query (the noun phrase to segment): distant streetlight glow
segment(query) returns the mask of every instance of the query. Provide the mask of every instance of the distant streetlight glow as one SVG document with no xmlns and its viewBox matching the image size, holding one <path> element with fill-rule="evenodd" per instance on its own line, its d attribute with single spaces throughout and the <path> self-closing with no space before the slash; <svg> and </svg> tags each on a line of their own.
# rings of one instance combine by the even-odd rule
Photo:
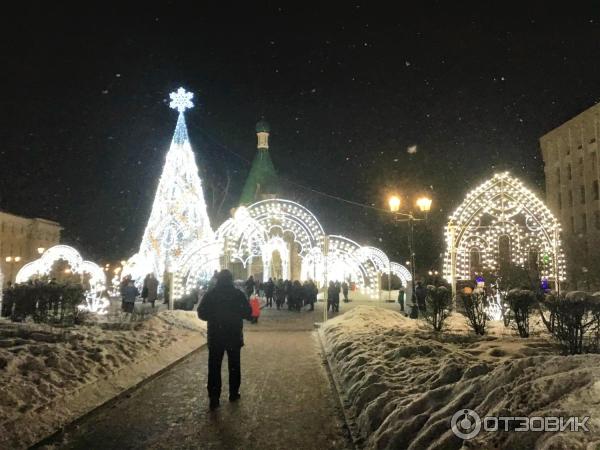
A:
<svg viewBox="0 0 600 450">
<path fill-rule="evenodd" d="M 391 212 L 398 212 L 400 208 L 401 202 L 400 198 L 398 196 L 394 195 L 389 198 L 388 202 L 389 206 Z"/>
<path fill-rule="evenodd" d="M 419 208 L 421 212 L 429 212 L 431 208 L 432 201 L 430 198 L 426 197 L 422 197 L 418 199 L 417 198 L 416 204 Z"/>
</svg>

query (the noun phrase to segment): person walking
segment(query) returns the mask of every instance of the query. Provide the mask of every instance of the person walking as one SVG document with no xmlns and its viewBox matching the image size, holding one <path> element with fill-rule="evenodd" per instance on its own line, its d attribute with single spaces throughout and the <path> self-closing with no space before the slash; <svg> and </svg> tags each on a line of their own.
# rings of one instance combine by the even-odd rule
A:
<svg viewBox="0 0 600 450">
<path fill-rule="evenodd" d="M 251 314 L 251 322 L 254 324 L 258 323 L 258 318 L 259 320 L 261 310 L 259 297 L 257 294 L 253 294 L 249 302 L 252 311 Z"/>
<path fill-rule="evenodd" d="M 278 310 L 282 308 L 284 303 L 285 303 L 285 287 L 282 279 L 279 279 L 275 287 L 275 298 L 276 306 Z"/>
<path fill-rule="evenodd" d="M 335 311 L 335 307 L 334 304 L 336 295 L 340 296 L 339 295 L 339 292 L 336 287 L 334 282 L 330 280 L 327 292 L 327 311 L 331 310 L 333 312 Z"/>
<path fill-rule="evenodd" d="M 158 296 L 158 290 L 159 282 L 155 277 L 153 273 L 149 273 L 145 279 L 144 284 L 142 296 L 145 302 L 151 303 L 153 309 Z"/>
<path fill-rule="evenodd" d="M 269 279 L 265 284 L 264 288 L 266 301 L 266 305 L 270 308 L 272 308 L 273 304 L 273 299 L 274 295 L 275 285 L 271 277 Z"/>
<path fill-rule="evenodd" d="M 250 299 L 255 290 L 256 284 L 252 275 L 251 275 L 245 283 L 245 292 L 248 299 Z"/>
<path fill-rule="evenodd" d="M 302 286 L 298 280 L 295 280 L 292 285 L 290 297 L 291 301 L 292 309 L 300 313 L 303 303 L 303 291 Z"/>
<path fill-rule="evenodd" d="M 135 300 L 139 295 L 139 292 L 135 285 L 133 280 L 129 279 L 126 286 L 122 290 L 122 309 L 124 313 L 128 314 L 132 314 L 134 310 Z"/>
<path fill-rule="evenodd" d="M 344 302 L 347 303 L 349 302 L 348 291 L 349 293 L 349 286 L 345 280 L 341 285 L 342 291 L 344 298 Z"/>
<path fill-rule="evenodd" d="M 420 316 L 424 316 L 426 305 L 427 289 L 423 286 L 421 281 L 418 281 L 415 290 L 416 301 Z"/>
<path fill-rule="evenodd" d="M 405 311 L 405 292 L 404 287 L 401 286 L 399 290 L 398 297 L 398 299 L 397 300 L 400 305 L 400 311 L 403 312 Z"/>
<path fill-rule="evenodd" d="M 200 319 L 207 322 L 208 366 L 208 379 L 207 388 L 210 401 L 210 409 L 213 410 L 219 407 L 221 390 L 221 367 L 224 354 L 227 351 L 229 376 L 229 400 L 233 402 L 240 398 L 239 390 L 241 383 L 240 352 L 244 344 L 243 335 L 243 319 L 250 320 L 252 311 L 249 302 L 242 292 L 235 288 L 230 270 L 223 270 L 218 274 L 216 286 L 204 295 L 199 305 L 197 312 Z"/>
</svg>

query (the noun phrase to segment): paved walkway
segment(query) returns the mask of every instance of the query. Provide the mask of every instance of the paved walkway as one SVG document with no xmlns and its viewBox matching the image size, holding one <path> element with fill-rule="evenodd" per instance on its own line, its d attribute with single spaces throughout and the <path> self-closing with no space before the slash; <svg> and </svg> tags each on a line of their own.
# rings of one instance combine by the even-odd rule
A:
<svg viewBox="0 0 600 450">
<path fill-rule="evenodd" d="M 221 408 L 214 412 L 209 412 L 206 392 L 207 352 L 202 350 L 114 404 L 96 411 L 75 427 L 70 429 L 49 448 L 82 449 L 286 449 L 351 449 L 337 401 L 328 379 L 321 350 L 313 329 L 313 323 L 322 321 L 322 305 L 313 312 L 299 312 L 264 310 L 258 325 L 245 324 L 246 345 L 242 351 L 242 397 L 239 403 L 230 404 L 227 400 L 226 360 L 223 365 L 224 389 Z M 341 305 L 342 311 L 356 305 L 351 303 Z"/>
</svg>

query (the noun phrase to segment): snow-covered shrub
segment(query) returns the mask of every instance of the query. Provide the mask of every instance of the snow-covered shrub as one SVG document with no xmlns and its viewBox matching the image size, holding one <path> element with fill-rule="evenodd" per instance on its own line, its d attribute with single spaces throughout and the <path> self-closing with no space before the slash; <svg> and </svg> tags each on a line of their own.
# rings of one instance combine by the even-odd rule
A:
<svg viewBox="0 0 600 450">
<path fill-rule="evenodd" d="M 463 312 L 467 319 L 468 324 L 476 334 L 484 335 L 488 318 L 486 309 L 487 303 L 487 295 L 483 292 L 475 292 L 469 294 L 461 293 L 457 295 L 460 299 L 464 310 Z"/>
<path fill-rule="evenodd" d="M 599 352 L 600 334 L 600 298 L 581 291 L 572 291 L 559 295 L 547 295 L 543 301 L 540 311 L 543 320 L 551 334 L 556 338 L 567 353 L 572 354 L 579 354 L 589 352 Z M 546 317 L 544 310 L 549 317 Z"/>
<path fill-rule="evenodd" d="M 450 314 L 452 310 L 452 300 L 451 291 L 444 286 L 435 287 L 430 284 L 427 288 L 426 307 L 424 313 L 424 319 L 432 326 L 435 331 L 441 331 L 444 325 L 445 320 Z"/>
<path fill-rule="evenodd" d="M 6 309 L 3 308 L 3 314 L 15 321 L 23 321 L 29 318 L 36 322 L 72 324 L 76 321 L 79 313 L 78 307 L 85 299 L 83 287 L 79 284 L 61 283 L 52 282 L 48 283 L 37 282 L 30 284 L 22 284 L 16 285 L 6 290 L 5 295 Z"/>
<path fill-rule="evenodd" d="M 512 313 L 512 317 L 514 318 L 517 330 L 520 336 L 524 338 L 529 337 L 529 318 L 536 303 L 536 297 L 533 291 L 525 289 L 511 289 L 507 294 L 506 299 Z"/>
</svg>

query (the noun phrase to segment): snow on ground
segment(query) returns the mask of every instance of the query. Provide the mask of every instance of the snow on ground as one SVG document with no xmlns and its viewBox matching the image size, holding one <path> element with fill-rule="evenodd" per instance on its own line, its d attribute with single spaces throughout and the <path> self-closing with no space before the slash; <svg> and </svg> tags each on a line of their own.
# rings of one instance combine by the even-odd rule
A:
<svg viewBox="0 0 600 450">
<path fill-rule="evenodd" d="M 30 323 L 20 324 L 0 321 L 0 437 L 0 448 L 17 448 L 31 444 L 58 425 L 75 418 L 73 409 L 84 412 L 124 390 L 150 374 L 159 370 L 171 359 L 181 353 L 205 343 L 206 325 L 198 319 L 195 312 L 173 311 L 163 311 L 143 322 L 100 323 L 64 329 Z M 102 391 L 103 381 L 107 384 L 106 393 Z M 22 426 L 24 421 L 32 421 L 30 425 Z M 38 423 L 42 423 L 41 430 L 34 427 Z M 98 392 L 90 393 L 94 387 Z M 90 398 L 84 398 L 87 391 Z M 165 357 L 164 352 L 171 354 Z"/>
<path fill-rule="evenodd" d="M 361 305 L 343 315 L 329 321 L 323 329 L 326 350 L 336 378 L 356 420 L 356 429 L 365 448 L 373 449 L 472 448 L 500 448 L 504 449 L 559 448 L 572 449 L 595 448 L 600 444 L 600 355 L 562 356 L 554 344 L 542 336 L 524 339 L 502 330 L 500 324 L 493 324 L 490 335 L 479 337 L 468 332 L 461 315 L 451 317 L 450 325 L 459 330 L 437 335 L 418 322 L 393 311 Z M 453 414 L 463 408 L 472 409 L 481 416 L 590 416 L 590 433 L 482 432 L 473 440 L 463 441 L 452 434 L 450 423 Z"/>
</svg>

